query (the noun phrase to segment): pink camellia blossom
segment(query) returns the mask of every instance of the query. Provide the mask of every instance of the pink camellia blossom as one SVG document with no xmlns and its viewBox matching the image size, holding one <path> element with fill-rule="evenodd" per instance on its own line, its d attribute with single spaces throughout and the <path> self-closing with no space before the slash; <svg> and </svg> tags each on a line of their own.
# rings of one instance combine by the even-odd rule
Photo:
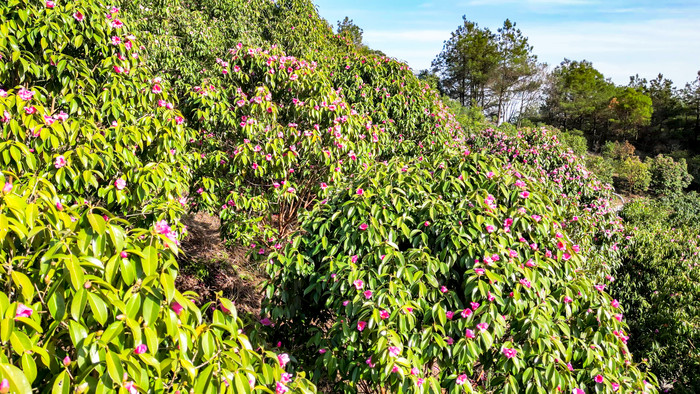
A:
<svg viewBox="0 0 700 394">
<path fill-rule="evenodd" d="M 350 301 L 349 300 L 345 300 L 344 302 L 343 300 L 343 306 L 347 306 L 348 305 Z"/>
<path fill-rule="evenodd" d="M 45 5 L 46 7 L 51 9 L 55 7 L 55 2 L 50 0 L 46 1 Z"/>
<path fill-rule="evenodd" d="M 67 367 L 68 366 L 71 364 L 71 358 L 68 356 L 66 356 L 62 361 L 63 365 Z"/>
<path fill-rule="evenodd" d="M 470 305 L 472 310 L 475 311 L 479 308 L 480 304 L 475 302 L 471 302 Z"/>
<path fill-rule="evenodd" d="M 129 255 L 128 254 L 126 251 L 121 251 L 120 253 L 120 257 L 123 258 L 128 258 Z"/>
<path fill-rule="evenodd" d="M 59 169 L 65 166 L 66 164 L 66 160 L 64 156 L 60 155 L 54 161 L 54 167 L 57 169 Z"/>
<path fill-rule="evenodd" d="M 123 22 L 122 22 L 118 19 L 114 19 L 111 23 L 111 27 L 112 27 L 116 29 L 120 29 L 124 26 Z"/>
<path fill-rule="evenodd" d="M 160 85 L 158 84 L 154 84 L 152 88 L 152 93 L 157 94 L 158 94 L 162 93 L 162 89 Z"/>
<path fill-rule="evenodd" d="M 22 88 L 18 91 L 17 96 L 19 96 L 22 100 L 27 101 L 28 101 L 32 99 L 35 93 L 32 91 L 28 90 L 24 88 Z"/>
<path fill-rule="evenodd" d="M 56 205 L 57 210 L 62 211 L 63 209 L 63 204 L 62 206 L 61 202 L 57 202 Z"/>
<path fill-rule="evenodd" d="M 321 183 L 320 185 L 321 189 L 325 190 L 328 186 L 326 183 Z"/>
<path fill-rule="evenodd" d="M 569 296 L 565 296 L 563 300 L 566 303 L 570 303 L 574 301 L 569 297 Z"/>
<path fill-rule="evenodd" d="M 603 383 L 604 381 L 604 377 L 601 375 L 599 374 L 595 376 L 594 381 L 597 383 Z"/>
<path fill-rule="evenodd" d="M 358 321 L 357 326 L 357 330 L 359 331 L 363 331 L 365 328 L 367 324 L 365 321 Z"/>
<path fill-rule="evenodd" d="M 278 394 L 284 394 L 288 392 L 289 390 L 289 388 L 281 382 L 277 382 L 276 387 L 275 393 Z"/>
<path fill-rule="evenodd" d="M 507 348 L 503 348 L 503 350 L 502 351 L 505 356 L 510 359 L 511 358 L 515 357 L 517 354 L 517 349 Z"/>
<path fill-rule="evenodd" d="M 373 293 L 371 292 L 373 291 L 368 290 L 363 293 L 366 298 L 366 299 L 370 299 L 371 298 Z"/>
<path fill-rule="evenodd" d="M 319 348 L 319 352 L 320 354 L 324 354 L 328 351 L 326 349 L 322 348 L 320 350 Z"/>
<path fill-rule="evenodd" d="M 452 320 L 454 316 L 454 312 L 452 311 L 447 311 L 446 314 L 446 318 L 450 320 Z"/>
<path fill-rule="evenodd" d="M 430 223 L 429 221 L 425 221 L 424 224 L 425 227 L 427 227 L 431 224 Z"/>
<path fill-rule="evenodd" d="M 465 334 L 466 338 L 472 339 L 476 337 L 475 336 L 474 331 L 470 329 L 466 329 L 466 330 Z"/>
<path fill-rule="evenodd" d="M 84 20 L 84 16 L 80 11 L 76 11 L 73 15 L 73 16 L 77 21 L 82 22 Z"/>
<path fill-rule="evenodd" d="M 483 322 L 476 325 L 477 329 L 478 329 L 482 332 L 486 331 L 488 329 L 489 325 L 488 323 Z"/>
<path fill-rule="evenodd" d="M 416 381 L 416 385 L 420 387 L 424 383 L 424 379 L 422 378 L 418 378 Z"/>
<path fill-rule="evenodd" d="M 529 197 L 530 195 L 531 194 L 527 191 L 524 191 L 520 193 L 520 197 L 525 199 Z"/>
<path fill-rule="evenodd" d="M 573 372 L 574 370 L 574 369 L 571 363 L 567 363 L 567 367 L 569 371 Z"/>
<path fill-rule="evenodd" d="M 392 346 L 388 348 L 389 354 L 392 357 L 398 357 L 400 354 L 400 348 L 393 346 Z"/>
<path fill-rule="evenodd" d="M 383 310 L 381 311 L 380 312 L 380 317 L 383 321 L 384 320 L 390 317 L 389 311 Z"/>
<path fill-rule="evenodd" d="M 260 320 L 260 323 L 264 326 L 271 326 L 273 325 L 271 320 L 269 318 L 265 317 Z"/>
<path fill-rule="evenodd" d="M 36 107 L 32 106 L 28 106 L 24 108 L 25 112 L 27 115 L 31 115 L 37 112 L 37 111 Z"/>
<path fill-rule="evenodd" d="M 281 368 L 285 368 L 286 364 L 290 361 L 289 355 L 285 353 L 282 353 L 277 356 L 277 358 L 279 363 L 281 367 Z"/>
<path fill-rule="evenodd" d="M 572 394 L 585 394 L 585 391 L 582 389 L 578 388 L 575 388 L 572 390 Z"/>
<path fill-rule="evenodd" d="M 127 391 L 130 394 L 138 394 L 139 392 L 134 382 L 132 381 L 127 381 L 129 382 L 125 382 L 123 386 Z"/>
<path fill-rule="evenodd" d="M 373 368 L 377 365 L 373 363 L 372 364 L 372 360 L 371 357 L 366 360 L 366 364 L 371 368 Z"/>
<path fill-rule="evenodd" d="M 368 224 L 364 223 L 359 226 L 360 231 L 361 230 L 364 231 L 368 228 Z"/>
<path fill-rule="evenodd" d="M 13 184 L 10 182 L 6 182 L 4 185 L 3 189 L 3 193 L 10 193 L 13 188 Z"/>
<path fill-rule="evenodd" d="M 165 220 L 160 220 L 154 226 L 157 233 L 162 234 L 166 234 L 170 232 L 171 230 L 170 226 L 169 226 Z"/>
<path fill-rule="evenodd" d="M 492 225 L 488 225 L 485 227 L 487 232 L 489 233 L 493 233 L 495 231 L 495 227 Z"/>
<path fill-rule="evenodd" d="M 134 353 L 138 355 L 138 354 L 142 354 L 146 352 L 147 350 L 147 345 L 143 344 L 141 344 L 135 347 L 137 348 L 134 349 Z"/>
<path fill-rule="evenodd" d="M 461 315 L 463 318 L 467 318 L 473 314 L 471 313 L 473 313 L 471 309 L 466 308 L 461 311 Z"/>
<path fill-rule="evenodd" d="M 448 291 L 447 287 L 445 286 L 441 286 L 440 291 L 443 293 L 447 293 Z"/>
<path fill-rule="evenodd" d="M 481 268 L 475 268 L 474 270 L 477 275 L 483 275 L 485 273 L 485 269 Z"/>
<path fill-rule="evenodd" d="M 623 320 L 623 315 L 621 314 L 616 314 L 615 313 L 614 318 L 620 322 Z"/>
<path fill-rule="evenodd" d="M 420 374 L 420 370 L 416 367 L 414 367 L 410 370 L 410 374 L 414 376 L 418 376 Z"/>
<path fill-rule="evenodd" d="M 353 284 L 357 290 L 361 290 L 364 286 L 364 282 L 362 280 L 358 279 L 358 280 L 353 281 Z"/>
<path fill-rule="evenodd" d="M 281 382 L 285 384 L 290 383 L 292 379 L 292 375 L 289 373 L 282 373 L 281 376 Z"/>
<path fill-rule="evenodd" d="M 0 393 L 9 393 L 10 388 L 9 381 L 6 379 L 2 379 L 2 381 L 0 381 Z"/>
<path fill-rule="evenodd" d="M 363 195 L 364 192 L 362 188 L 358 188 L 356 192 L 357 195 Z"/>
<path fill-rule="evenodd" d="M 615 382 L 611 382 L 611 386 L 614 392 L 617 392 L 619 390 L 620 386 L 619 384 Z"/>
<path fill-rule="evenodd" d="M 619 302 L 617 301 L 619 300 L 613 299 L 611 302 L 611 306 L 615 308 L 619 308 L 620 306 Z"/>
<path fill-rule="evenodd" d="M 456 382 L 457 385 L 462 385 L 466 383 L 468 378 L 466 374 L 462 374 L 457 377 Z"/>
<path fill-rule="evenodd" d="M 126 186 L 126 182 L 124 179 L 120 178 L 119 177 L 116 181 L 115 179 L 114 185 L 117 190 L 123 190 Z"/>
<path fill-rule="evenodd" d="M 19 303 L 17 307 L 16 312 L 15 318 L 23 318 L 21 317 L 28 318 L 32 316 L 33 310 L 30 308 L 21 303 Z"/>
</svg>

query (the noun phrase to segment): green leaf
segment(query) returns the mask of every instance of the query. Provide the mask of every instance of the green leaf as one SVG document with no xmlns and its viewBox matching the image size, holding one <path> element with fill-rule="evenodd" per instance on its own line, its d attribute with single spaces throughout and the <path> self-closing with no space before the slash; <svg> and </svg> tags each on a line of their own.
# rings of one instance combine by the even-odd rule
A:
<svg viewBox="0 0 700 394">
<path fill-rule="evenodd" d="M 7 379 L 10 385 L 10 393 L 27 394 L 31 394 L 32 392 L 31 386 L 28 380 L 21 370 L 13 365 L 7 364 L 0 364 L 0 375 L 5 379 Z"/>
<path fill-rule="evenodd" d="M 96 294 L 92 293 L 88 293 L 88 301 L 96 321 L 98 321 L 102 326 L 106 323 L 108 316 L 107 304 Z"/>
</svg>

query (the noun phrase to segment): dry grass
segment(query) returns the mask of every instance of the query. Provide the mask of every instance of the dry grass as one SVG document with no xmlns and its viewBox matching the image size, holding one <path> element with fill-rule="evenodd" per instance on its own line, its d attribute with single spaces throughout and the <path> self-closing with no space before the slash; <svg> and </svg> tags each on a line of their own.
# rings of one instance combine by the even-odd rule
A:
<svg viewBox="0 0 700 394">
<path fill-rule="evenodd" d="M 219 233 L 220 223 L 218 218 L 200 212 L 185 218 L 184 222 L 188 227 L 188 236 L 182 241 L 182 248 L 185 253 L 180 262 L 181 270 L 180 274 L 176 281 L 176 285 L 180 291 L 193 291 L 199 294 L 199 298 L 195 301 L 200 305 L 216 299 L 216 293 L 220 291 L 222 296 L 235 302 L 240 311 L 248 312 L 258 315 L 260 310 L 262 295 L 260 285 L 263 280 L 259 270 L 254 269 L 254 265 L 248 257 L 246 248 L 241 247 L 229 249 L 220 238 Z"/>
</svg>

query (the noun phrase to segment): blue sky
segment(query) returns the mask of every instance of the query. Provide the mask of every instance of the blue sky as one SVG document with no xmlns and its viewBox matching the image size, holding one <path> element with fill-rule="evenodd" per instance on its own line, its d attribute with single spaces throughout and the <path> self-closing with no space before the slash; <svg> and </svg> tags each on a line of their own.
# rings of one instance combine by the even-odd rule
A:
<svg viewBox="0 0 700 394">
<path fill-rule="evenodd" d="M 592 61 L 595 67 L 617 84 L 628 84 L 630 74 L 650 78 L 662 73 L 679 87 L 694 79 L 700 69 L 700 1 L 632 0 L 455 0 L 451 1 L 427 0 L 356 0 L 350 1 L 314 0 L 321 16 L 333 24 L 347 16 L 364 30 L 364 40 L 370 47 L 384 51 L 387 55 L 406 61 L 415 70 L 426 68 L 441 50 L 443 43 L 462 22 L 462 15 L 484 27 L 488 27 L 495 31 L 507 17 L 515 22 L 527 37 L 539 59 L 554 67 L 565 58 Z"/>
</svg>

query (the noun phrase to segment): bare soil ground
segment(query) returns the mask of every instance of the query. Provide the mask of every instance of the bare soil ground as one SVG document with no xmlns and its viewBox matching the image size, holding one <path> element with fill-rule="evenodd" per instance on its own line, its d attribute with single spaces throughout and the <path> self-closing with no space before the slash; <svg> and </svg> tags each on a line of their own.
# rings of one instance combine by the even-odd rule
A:
<svg viewBox="0 0 700 394">
<path fill-rule="evenodd" d="M 184 222 L 188 227 L 188 236 L 182 241 L 182 248 L 185 254 L 180 260 L 181 272 L 175 283 L 179 291 L 193 291 L 199 294 L 199 298 L 195 302 L 201 305 L 207 302 L 216 300 L 216 293 L 221 292 L 223 297 L 234 301 L 239 310 L 259 315 L 262 297 L 260 285 L 263 280 L 262 275 L 255 268 L 247 254 L 248 250 L 244 247 L 228 248 L 219 236 L 220 223 L 218 218 L 200 212 L 185 218 Z"/>
</svg>

